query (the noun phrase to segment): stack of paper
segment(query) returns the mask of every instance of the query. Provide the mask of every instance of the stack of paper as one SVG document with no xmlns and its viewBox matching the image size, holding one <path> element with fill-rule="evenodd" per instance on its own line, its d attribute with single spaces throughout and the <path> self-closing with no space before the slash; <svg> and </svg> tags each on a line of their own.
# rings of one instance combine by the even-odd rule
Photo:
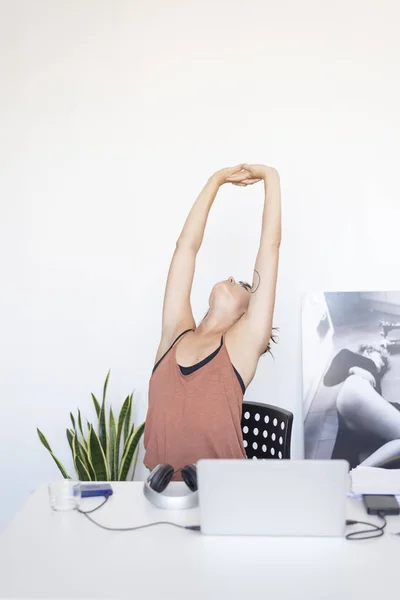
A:
<svg viewBox="0 0 400 600">
<path fill-rule="evenodd" d="M 360 466 L 351 471 L 352 493 L 356 495 L 367 494 L 387 494 L 400 495 L 400 469 L 389 469 L 370 467 L 362 467 Z"/>
</svg>

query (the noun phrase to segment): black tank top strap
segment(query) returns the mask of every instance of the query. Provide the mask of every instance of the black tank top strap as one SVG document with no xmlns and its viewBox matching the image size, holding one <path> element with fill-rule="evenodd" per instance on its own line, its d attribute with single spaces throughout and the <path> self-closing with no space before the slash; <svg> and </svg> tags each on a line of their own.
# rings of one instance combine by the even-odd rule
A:
<svg viewBox="0 0 400 600">
<path fill-rule="evenodd" d="M 188 329 L 184 331 L 174 340 L 174 341 L 170 347 L 167 351 L 168 352 L 170 351 L 175 344 L 182 336 L 191 331 L 195 331 L 192 329 Z"/>
<path fill-rule="evenodd" d="M 212 360 L 219 352 L 223 344 L 223 339 L 221 336 L 221 339 L 220 346 L 208 356 L 198 363 L 195 364 L 188 367 L 184 367 L 180 365 L 179 366 L 180 369 L 183 375 L 189 375 L 204 366 Z"/>
<path fill-rule="evenodd" d="M 168 349 L 157 362 L 153 368 L 152 373 L 153 373 L 161 362 L 170 351 L 176 343 L 182 336 L 191 331 L 193 331 L 193 329 L 188 329 L 184 331 L 174 340 L 174 341 Z"/>
<path fill-rule="evenodd" d="M 179 365 L 180 370 L 183 375 L 189 375 L 198 370 L 214 359 L 219 352 L 223 344 L 223 336 L 221 337 L 220 346 L 216 350 L 207 357 L 198 363 L 194 365 L 188 367 L 184 367 Z M 243 395 L 245 394 L 246 388 L 244 384 L 243 380 L 236 368 L 232 365 L 233 369 L 241 387 Z"/>
</svg>

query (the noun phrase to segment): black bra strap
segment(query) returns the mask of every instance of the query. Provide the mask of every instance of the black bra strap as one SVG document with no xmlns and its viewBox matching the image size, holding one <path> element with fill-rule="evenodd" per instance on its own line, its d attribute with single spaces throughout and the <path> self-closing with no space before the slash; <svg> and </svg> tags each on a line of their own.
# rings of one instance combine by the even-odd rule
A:
<svg viewBox="0 0 400 600">
<path fill-rule="evenodd" d="M 153 374 L 155 370 L 161 362 L 170 351 L 179 339 L 185 334 L 191 331 L 193 331 L 193 329 L 188 329 L 181 333 L 174 341 L 168 349 L 164 354 L 157 362 L 153 368 L 152 372 Z"/>
<path fill-rule="evenodd" d="M 223 344 L 223 337 L 221 337 L 221 339 L 220 346 L 214 351 L 209 355 L 198 363 L 195 364 L 187 367 L 183 367 L 179 365 L 181 371 L 183 375 L 188 375 L 194 372 L 204 366 L 214 358 L 219 352 Z"/>
</svg>

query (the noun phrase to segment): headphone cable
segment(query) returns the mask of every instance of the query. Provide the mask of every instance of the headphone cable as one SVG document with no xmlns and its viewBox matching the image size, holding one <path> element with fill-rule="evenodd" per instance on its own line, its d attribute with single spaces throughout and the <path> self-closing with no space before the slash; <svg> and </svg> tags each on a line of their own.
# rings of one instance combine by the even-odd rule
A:
<svg viewBox="0 0 400 600">
<path fill-rule="evenodd" d="M 87 511 L 83 511 L 78 508 L 78 512 L 86 517 L 91 522 L 99 527 L 104 530 L 111 531 L 134 531 L 155 526 L 162 525 L 168 525 L 173 526 L 177 528 L 194 531 L 200 531 L 200 526 L 196 525 L 190 526 L 186 526 L 171 522 L 167 521 L 160 521 L 133 527 L 119 528 L 115 528 L 106 526 L 101 524 L 96 521 L 89 515 L 103 507 L 109 500 L 110 494 L 108 494 L 102 503 L 93 509 Z"/>
</svg>

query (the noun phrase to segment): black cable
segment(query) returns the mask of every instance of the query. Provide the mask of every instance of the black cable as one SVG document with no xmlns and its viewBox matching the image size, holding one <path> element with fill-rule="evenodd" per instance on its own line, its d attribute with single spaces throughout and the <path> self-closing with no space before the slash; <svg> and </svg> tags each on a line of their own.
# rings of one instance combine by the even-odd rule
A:
<svg viewBox="0 0 400 600">
<path fill-rule="evenodd" d="M 164 521 L 155 522 L 139 526 L 134 527 L 120 528 L 114 528 L 105 526 L 97 522 L 89 516 L 85 515 L 92 523 L 105 530 L 110 531 L 134 531 L 154 526 L 163 525 L 168 525 L 183 529 L 195 531 L 200 531 L 200 526 L 185 526 L 177 524 L 172 522 Z"/>
<path fill-rule="evenodd" d="M 107 494 L 105 497 L 104 501 L 99 505 L 93 509 L 88 511 L 83 511 L 79 509 L 78 510 L 79 513 L 84 514 L 86 515 L 94 512 L 98 510 L 103 506 L 106 504 L 109 499 L 111 494 Z"/>
<path fill-rule="evenodd" d="M 360 530 L 352 532 L 346 535 L 346 539 L 350 541 L 359 540 L 371 539 L 380 537 L 384 535 L 384 530 L 387 525 L 387 522 L 385 517 L 385 513 L 378 512 L 377 515 L 383 522 L 382 526 L 377 525 L 373 523 L 361 521 L 349 520 L 346 521 L 346 525 L 365 525 L 371 528 L 370 529 Z"/>
<path fill-rule="evenodd" d="M 106 504 L 110 496 L 111 495 L 107 495 L 102 503 L 93 509 L 87 511 L 83 511 L 78 508 L 78 512 L 86 517 L 90 521 L 102 529 L 110 531 L 134 531 L 159 525 L 168 525 L 183 529 L 194 531 L 200 531 L 200 526 L 195 525 L 193 526 L 186 526 L 171 522 L 165 521 L 160 521 L 134 527 L 118 528 L 114 528 L 102 525 L 88 515 L 98 510 Z"/>
</svg>

